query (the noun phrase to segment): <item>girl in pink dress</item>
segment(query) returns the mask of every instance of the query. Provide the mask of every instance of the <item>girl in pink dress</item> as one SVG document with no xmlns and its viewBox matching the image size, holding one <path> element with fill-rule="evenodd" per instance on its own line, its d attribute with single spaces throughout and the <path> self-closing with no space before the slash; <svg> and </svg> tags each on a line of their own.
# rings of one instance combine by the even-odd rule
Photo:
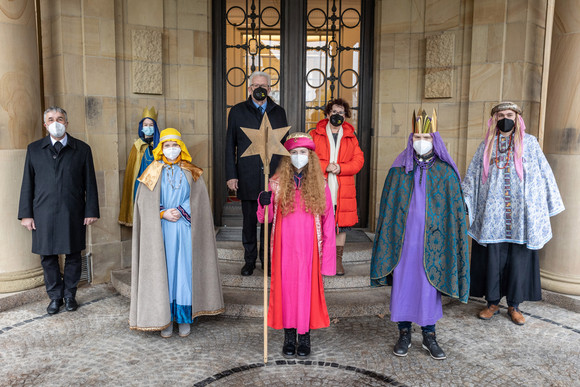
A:
<svg viewBox="0 0 580 387">
<path fill-rule="evenodd" d="M 290 135 L 284 145 L 291 155 L 282 159 L 275 175 L 270 179 L 269 191 L 260 193 L 257 217 L 263 224 L 266 206 L 268 210 L 268 221 L 273 223 L 271 242 L 272 268 L 268 314 L 268 327 L 286 330 L 282 354 L 287 358 L 295 357 L 306 358 L 310 353 L 310 330 L 329 326 L 329 318 L 325 300 L 322 275 L 336 275 L 336 257 L 334 219 L 331 194 L 324 180 L 312 139 L 307 133 L 297 132 Z M 298 348 L 296 337 L 298 332 Z"/>
</svg>

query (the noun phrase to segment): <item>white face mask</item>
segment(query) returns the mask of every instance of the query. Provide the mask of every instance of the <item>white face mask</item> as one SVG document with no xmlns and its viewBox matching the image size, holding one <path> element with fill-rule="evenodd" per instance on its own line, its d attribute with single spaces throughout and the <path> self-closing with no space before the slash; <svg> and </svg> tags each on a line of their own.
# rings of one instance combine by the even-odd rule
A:
<svg viewBox="0 0 580 387">
<path fill-rule="evenodd" d="M 416 151 L 418 155 L 422 156 L 427 154 L 432 150 L 433 146 L 432 142 L 425 140 L 416 140 L 418 141 L 414 141 L 413 146 L 414 150 Z"/>
<path fill-rule="evenodd" d="M 48 132 L 55 138 L 59 138 L 63 136 L 65 134 L 66 128 L 63 124 L 60 123 L 55 121 L 48 126 Z"/>
<path fill-rule="evenodd" d="M 181 152 L 181 148 L 177 146 L 178 147 L 173 147 L 163 148 L 163 153 L 167 159 L 167 160 L 172 161 L 176 159 L 180 154 Z"/>
<path fill-rule="evenodd" d="M 292 154 L 291 157 L 291 161 L 293 165 L 296 169 L 300 169 L 307 165 L 308 163 L 308 154 Z"/>
<path fill-rule="evenodd" d="M 154 134 L 154 127 L 152 126 L 143 126 L 142 129 L 143 134 L 146 136 L 150 136 Z"/>
</svg>

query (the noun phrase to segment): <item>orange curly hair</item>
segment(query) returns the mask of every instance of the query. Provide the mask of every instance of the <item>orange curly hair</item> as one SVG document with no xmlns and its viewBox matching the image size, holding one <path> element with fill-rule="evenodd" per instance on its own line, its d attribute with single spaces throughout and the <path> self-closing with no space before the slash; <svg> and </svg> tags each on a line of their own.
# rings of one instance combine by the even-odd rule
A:
<svg viewBox="0 0 580 387">
<path fill-rule="evenodd" d="M 325 181 L 321 170 L 319 158 L 314 151 L 309 150 L 308 164 L 302 169 L 301 188 L 300 187 L 303 208 L 308 212 L 318 215 L 323 214 L 326 208 Z M 284 156 L 281 161 L 276 173 L 279 183 L 279 190 L 277 194 L 277 200 L 280 208 L 284 216 L 294 211 L 295 205 L 295 193 L 296 189 L 293 177 L 296 169 L 292 164 L 289 156 Z"/>
</svg>

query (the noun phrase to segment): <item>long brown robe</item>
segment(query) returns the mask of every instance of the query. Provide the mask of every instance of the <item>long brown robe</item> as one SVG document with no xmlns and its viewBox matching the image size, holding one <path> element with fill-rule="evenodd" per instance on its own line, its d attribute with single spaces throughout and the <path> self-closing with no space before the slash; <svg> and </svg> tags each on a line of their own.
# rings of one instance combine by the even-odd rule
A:
<svg viewBox="0 0 580 387">
<path fill-rule="evenodd" d="M 141 165 L 142 159 L 148 145 L 146 142 L 139 138 L 134 143 L 130 152 L 126 167 L 119 214 L 118 221 L 121 225 L 131 227 L 133 222 L 134 194 L 134 187 Z"/>
<path fill-rule="evenodd" d="M 141 183 L 138 188 L 135 200 L 133 230 L 131 298 L 129 324 L 131 329 L 150 331 L 160 331 L 171 324 L 170 304 L 165 253 L 159 210 L 161 188 L 160 179 L 163 166 L 162 162 L 154 161 L 145 171 L 139 179 Z M 192 318 L 204 315 L 216 315 L 224 312 L 224 308 L 213 222 L 207 190 L 201 174 L 202 170 L 190 163 L 181 160 L 180 164 L 190 186 L 192 257 Z"/>
</svg>

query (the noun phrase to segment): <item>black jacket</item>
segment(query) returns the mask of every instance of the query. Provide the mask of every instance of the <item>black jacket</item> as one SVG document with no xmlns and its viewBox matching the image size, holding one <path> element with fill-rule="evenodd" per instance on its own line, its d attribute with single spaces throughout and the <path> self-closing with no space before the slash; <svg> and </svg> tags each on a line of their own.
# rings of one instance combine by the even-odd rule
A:
<svg viewBox="0 0 580 387">
<path fill-rule="evenodd" d="M 242 200 L 256 200 L 259 193 L 264 190 L 264 174 L 262 161 L 259 155 L 240 157 L 251 144 L 250 140 L 239 127 L 259 129 L 261 122 L 261 115 L 250 97 L 245 101 L 233 106 L 229 112 L 226 142 L 226 180 L 238 179 L 238 198 Z M 266 111 L 272 127 L 274 129 L 288 126 L 285 110 L 268 97 Z M 280 159 L 280 155 L 274 155 L 270 163 L 270 174 L 274 175 Z"/>
<path fill-rule="evenodd" d="M 99 217 L 99 208 L 97 188 L 91 150 L 87 144 L 68 135 L 67 144 L 57 156 L 49 136 L 28 145 L 21 189 L 18 218 L 33 218 L 37 229 L 32 231 L 32 252 L 41 255 L 66 254 L 79 252 L 85 248 L 85 234 L 84 217 Z"/>
</svg>

